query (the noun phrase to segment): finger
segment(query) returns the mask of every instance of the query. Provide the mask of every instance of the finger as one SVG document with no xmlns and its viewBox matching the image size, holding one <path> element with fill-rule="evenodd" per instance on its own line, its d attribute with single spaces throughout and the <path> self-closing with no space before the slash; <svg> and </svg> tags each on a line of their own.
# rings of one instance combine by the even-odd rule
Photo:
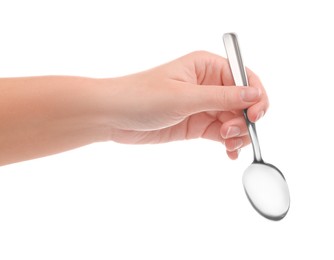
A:
<svg viewBox="0 0 334 260">
<path fill-rule="evenodd" d="M 261 89 L 264 94 L 265 92 L 265 90 L 263 85 L 259 77 L 252 71 L 248 68 L 246 68 L 246 70 L 249 86 L 256 87 Z"/>
<path fill-rule="evenodd" d="M 248 135 L 246 136 L 239 137 L 235 138 L 232 138 L 225 140 L 225 146 L 227 151 L 232 152 L 237 150 L 250 144 L 250 139 Z"/>
<path fill-rule="evenodd" d="M 233 127 L 236 126 L 241 128 L 241 135 L 247 135 L 247 128 L 243 116 L 238 116 L 233 112 L 213 112 L 209 113 L 206 113 L 210 115 L 212 113 L 215 118 L 217 118 L 216 120 L 211 122 L 206 128 L 201 137 L 207 139 L 224 143 L 224 139 L 226 139 L 226 132 L 229 126 Z M 199 117 L 200 115 L 199 113 L 198 115 L 194 115 L 193 117 Z M 230 138 L 234 136 L 231 136 L 227 138 Z M 224 134 L 222 134 L 222 130 L 223 132 Z M 223 130 L 221 129 L 224 128 Z"/>
<path fill-rule="evenodd" d="M 182 88 L 181 94 L 177 96 L 178 100 L 179 109 L 185 111 L 190 114 L 206 111 L 222 111 L 241 110 L 249 107 L 257 102 L 261 99 L 261 91 L 259 88 L 251 87 L 220 86 L 210 86 L 212 85 L 205 86 L 201 86 L 190 84 L 185 88 Z"/>
<path fill-rule="evenodd" d="M 226 122 L 230 120 L 231 120 L 236 117 L 236 113 L 235 115 L 234 111 L 218 111 L 220 112 L 214 111 L 205 112 L 207 113 L 207 114 L 212 116 L 219 120 L 222 123 Z"/>
<path fill-rule="evenodd" d="M 239 117 L 234 118 L 224 123 L 223 124 L 220 130 L 220 132 L 221 136 L 225 139 L 234 138 L 234 137 L 243 136 L 248 134 L 248 131 L 247 126 L 245 120 L 243 116 L 239 116 Z"/>
<path fill-rule="evenodd" d="M 202 138 L 209 139 L 209 140 L 218 141 L 224 143 L 224 139 L 222 137 L 220 133 L 220 129 L 222 125 L 221 122 L 218 121 L 214 121 L 208 126 L 202 135 Z"/>
<path fill-rule="evenodd" d="M 249 69 L 247 69 L 247 73 L 249 82 L 249 85 L 257 88 L 261 90 L 262 94 L 260 100 L 255 104 L 249 107 L 247 113 L 248 117 L 250 121 L 255 122 L 259 120 L 260 118 L 264 116 L 269 107 L 269 102 L 268 97 L 264 88 L 261 81 L 257 75 Z"/>
<path fill-rule="evenodd" d="M 235 160 L 237 159 L 240 153 L 241 149 L 236 150 L 231 152 L 230 151 L 226 151 L 227 154 L 230 159 Z"/>
<path fill-rule="evenodd" d="M 269 102 L 266 100 L 264 101 L 262 101 L 254 105 L 249 107 L 247 111 L 247 115 L 249 119 L 251 122 L 255 122 L 262 118 L 266 113 L 266 110 L 267 112 L 269 106 Z"/>
<path fill-rule="evenodd" d="M 231 73 L 229 65 L 227 59 L 218 55 L 204 51 L 196 51 L 185 56 L 181 58 L 183 67 L 186 63 L 192 70 L 191 72 L 195 74 L 197 80 L 197 84 L 202 85 L 234 85 L 234 82 Z"/>
</svg>

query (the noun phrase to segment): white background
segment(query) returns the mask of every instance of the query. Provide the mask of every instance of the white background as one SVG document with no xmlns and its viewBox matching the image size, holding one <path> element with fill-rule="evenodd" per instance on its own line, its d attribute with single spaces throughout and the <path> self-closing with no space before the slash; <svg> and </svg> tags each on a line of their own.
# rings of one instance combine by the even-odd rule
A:
<svg viewBox="0 0 334 260">
<path fill-rule="evenodd" d="M 101 143 L 53 156 L 7 166 L 0 168 L 0 259 L 206 259 L 333 259 L 334 208 L 333 145 L 333 74 L 334 18 L 330 1 L 209 1 L 59 1 L 14 1 L 0 0 L 0 77 L 43 75 L 75 75 L 93 77 L 114 77 L 140 71 L 159 65 L 195 50 L 205 50 L 225 56 L 221 34 L 231 31 L 238 32 L 245 63 L 261 77 L 270 98 L 271 106 L 266 116 L 257 125 L 264 159 L 280 168 L 288 182 L 291 194 L 291 208 L 286 218 L 279 222 L 267 221 L 253 210 L 244 194 L 241 179 L 243 171 L 252 161 L 252 148 L 243 149 L 238 161 L 229 161 L 221 144 L 205 140 L 184 141 L 160 145 L 131 146 L 112 143 Z"/>
</svg>

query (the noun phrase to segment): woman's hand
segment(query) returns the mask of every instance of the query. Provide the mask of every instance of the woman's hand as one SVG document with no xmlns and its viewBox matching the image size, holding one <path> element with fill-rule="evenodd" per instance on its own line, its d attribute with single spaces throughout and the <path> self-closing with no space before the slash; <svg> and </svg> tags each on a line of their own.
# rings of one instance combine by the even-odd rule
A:
<svg viewBox="0 0 334 260">
<path fill-rule="evenodd" d="M 166 64 L 144 72 L 119 78 L 100 80 L 104 90 L 102 100 L 105 105 L 104 110 L 106 121 L 110 128 L 108 139 L 116 142 L 133 144 L 158 143 L 197 138 L 205 138 L 224 143 L 229 157 L 233 159 L 237 159 L 240 148 L 250 143 L 247 128 L 242 113 L 243 109 L 248 108 L 248 116 L 251 121 L 255 122 L 263 116 L 268 108 L 268 99 L 264 89 L 259 79 L 254 73 L 247 69 L 250 87 L 235 87 L 227 60 L 217 55 L 201 51 L 192 53 Z"/>
</svg>

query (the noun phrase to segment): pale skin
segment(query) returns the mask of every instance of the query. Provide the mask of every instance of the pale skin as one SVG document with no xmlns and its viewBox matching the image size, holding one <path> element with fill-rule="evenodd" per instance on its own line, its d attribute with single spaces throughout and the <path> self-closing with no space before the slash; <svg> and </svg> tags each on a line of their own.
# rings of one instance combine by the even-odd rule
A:
<svg viewBox="0 0 334 260">
<path fill-rule="evenodd" d="M 250 87 L 235 87 L 227 60 L 222 57 L 202 51 L 192 53 L 158 67 L 139 73 L 123 77 L 99 79 L 67 76 L 52 76 L 9 78 L 0 78 L 0 165 L 8 164 L 50 155 L 100 141 L 112 141 L 120 143 L 135 144 L 160 143 L 197 138 L 205 138 L 225 144 L 228 158 L 237 159 L 240 149 L 250 143 L 246 126 L 242 113 L 243 109 L 248 108 L 248 118 L 254 122 L 260 119 L 268 109 L 268 97 L 258 77 L 247 68 Z"/>
</svg>

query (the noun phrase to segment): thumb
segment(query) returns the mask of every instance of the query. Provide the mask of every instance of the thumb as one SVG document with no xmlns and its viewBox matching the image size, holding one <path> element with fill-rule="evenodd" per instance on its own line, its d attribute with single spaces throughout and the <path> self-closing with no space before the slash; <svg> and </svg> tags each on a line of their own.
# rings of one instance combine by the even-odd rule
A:
<svg viewBox="0 0 334 260">
<path fill-rule="evenodd" d="M 191 114 L 193 113 L 207 111 L 224 111 L 239 110 L 247 108 L 261 99 L 261 90 L 258 88 L 249 86 L 245 87 L 228 86 L 196 85 L 198 86 L 191 85 L 186 92 L 190 92 L 185 95 L 186 100 L 182 103 L 188 106 L 186 110 Z"/>
</svg>

